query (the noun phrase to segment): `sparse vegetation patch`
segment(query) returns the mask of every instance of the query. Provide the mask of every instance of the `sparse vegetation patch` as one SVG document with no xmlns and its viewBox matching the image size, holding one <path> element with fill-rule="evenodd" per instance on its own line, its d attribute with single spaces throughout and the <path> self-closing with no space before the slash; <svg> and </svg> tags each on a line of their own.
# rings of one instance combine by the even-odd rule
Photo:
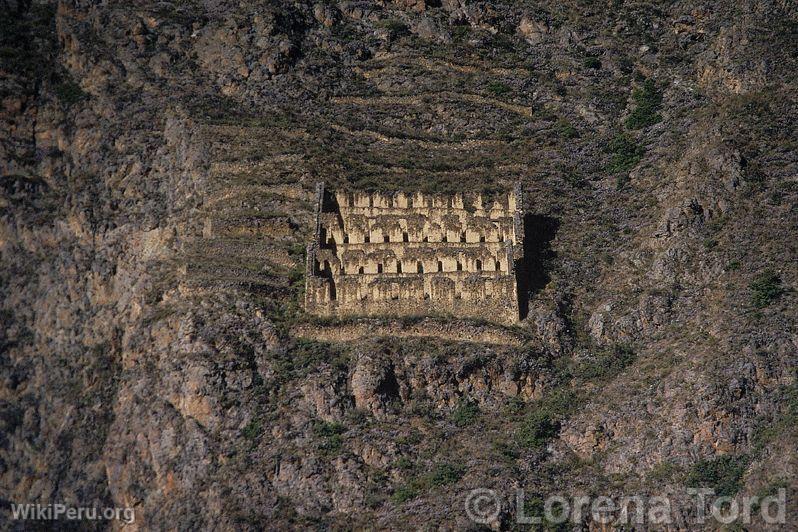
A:
<svg viewBox="0 0 798 532">
<path fill-rule="evenodd" d="M 662 118 L 659 112 L 662 102 L 662 93 L 656 86 L 652 79 L 647 79 L 641 87 L 636 88 L 633 92 L 632 96 L 635 106 L 631 113 L 626 120 L 626 126 L 630 129 L 639 129 L 653 125 L 661 121 Z"/>
<path fill-rule="evenodd" d="M 777 299 L 784 293 L 780 276 L 775 272 L 771 270 L 766 270 L 750 283 L 749 287 L 752 293 L 751 300 L 752 305 L 757 308 L 764 308 Z"/>
<path fill-rule="evenodd" d="M 741 486 L 741 481 L 746 469 L 748 461 L 747 457 L 738 457 L 726 455 L 700 461 L 695 464 L 688 474 L 686 481 L 687 487 L 706 488 L 712 488 L 718 496 L 733 496 L 738 492 Z"/>
<path fill-rule="evenodd" d="M 614 174 L 626 174 L 639 163 L 645 153 L 645 149 L 636 143 L 632 137 L 623 133 L 619 133 L 607 144 L 606 151 L 612 155 L 607 166 L 607 171 Z"/>
</svg>

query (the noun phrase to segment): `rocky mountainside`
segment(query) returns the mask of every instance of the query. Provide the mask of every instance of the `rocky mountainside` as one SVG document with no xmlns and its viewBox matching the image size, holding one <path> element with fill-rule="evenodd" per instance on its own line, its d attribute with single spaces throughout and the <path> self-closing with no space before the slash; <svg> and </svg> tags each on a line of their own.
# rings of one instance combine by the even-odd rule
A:
<svg viewBox="0 0 798 532">
<path fill-rule="evenodd" d="M 103 2 L 4 0 L 0 5 L 0 497 L 5 524 L 11 502 L 136 508 L 135 528 L 470 529 L 463 499 L 472 488 L 491 488 L 502 496 L 502 511 L 487 527 L 522 530 L 512 489 L 523 487 L 533 509 L 549 494 L 665 494 L 683 502 L 685 486 L 702 485 L 739 497 L 787 491 L 787 522 L 798 523 L 798 148 L 798 6 L 788 0 L 604 0 L 524 0 L 268 1 L 196 0 Z M 518 327 L 492 334 L 499 342 L 468 342 L 469 332 L 489 325 L 444 318 L 424 326 L 441 338 L 346 336 L 349 329 L 419 329 L 419 323 L 320 323 L 301 312 L 305 245 L 312 232 L 314 185 L 362 190 L 493 193 L 522 182 L 527 210 L 528 314 Z M 689 505 L 679 505 L 675 527 L 698 528 Z M 327 331 L 315 340 L 296 334 L 297 329 Z M 573 526 L 598 529 L 587 515 Z"/>
</svg>

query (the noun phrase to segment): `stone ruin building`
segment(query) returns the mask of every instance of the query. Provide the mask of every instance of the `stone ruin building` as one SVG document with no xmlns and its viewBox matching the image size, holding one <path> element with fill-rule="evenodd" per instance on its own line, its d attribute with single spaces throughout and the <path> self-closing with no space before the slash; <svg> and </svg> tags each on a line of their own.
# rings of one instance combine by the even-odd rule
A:
<svg viewBox="0 0 798 532">
<path fill-rule="evenodd" d="M 331 191 L 317 184 L 315 235 L 307 250 L 305 306 L 307 312 L 321 316 L 420 316 L 441 315 L 480 319 L 507 324 L 519 321 L 519 308 L 515 267 L 523 252 L 523 233 L 521 193 L 520 186 L 503 196 L 486 203 L 480 195 L 457 195 L 450 196 L 395 193 L 391 194 Z"/>
</svg>

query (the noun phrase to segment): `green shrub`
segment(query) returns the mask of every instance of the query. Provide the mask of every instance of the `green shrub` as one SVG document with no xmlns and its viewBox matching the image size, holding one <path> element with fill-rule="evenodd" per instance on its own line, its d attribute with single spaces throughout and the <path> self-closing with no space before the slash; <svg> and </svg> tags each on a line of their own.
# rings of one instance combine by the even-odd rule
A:
<svg viewBox="0 0 798 532">
<path fill-rule="evenodd" d="M 768 305 L 772 302 L 780 297 L 784 292 L 780 276 L 775 272 L 771 270 L 767 270 L 758 276 L 749 286 L 752 292 L 752 296 L 751 301 L 753 306 L 757 308 L 762 308 Z"/>
<path fill-rule="evenodd" d="M 610 173 L 627 173 L 639 163 L 645 153 L 644 148 L 640 146 L 629 136 L 619 132 L 608 144 L 606 150 L 611 156 L 607 169 Z"/>
<path fill-rule="evenodd" d="M 512 445 L 508 442 L 504 440 L 500 440 L 496 441 L 493 441 L 491 446 L 494 452 L 498 454 L 500 458 L 508 461 L 513 462 L 518 459 L 520 455 L 517 449 Z"/>
<path fill-rule="evenodd" d="M 798 420 L 798 384 L 794 384 L 784 388 L 783 398 L 786 414 L 790 420 Z"/>
<path fill-rule="evenodd" d="M 54 91 L 60 102 L 66 107 L 68 107 L 84 99 L 87 95 L 76 82 L 70 80 L 55 84 Z"/>
<path fill-rule="evenodd" d="M 618 60 L 618 65 L 621 72 L 625 74 L 631 74 L 634 69 L 634 61 L 627 57 L 623 57 Z"/>
<path fill-rule="evenodd" d="M 409 484 L 398 486 L 390 498 L 396 503 L 402 503 L 415 498 L 419 495 L 419 490 L 416 486 Z"/>
<path fill-rule="evenodd" d="M 314 424 L 313 431 L 316 436 L 323 437 L 328 437 L 341 434 L 345 431 L 345 427 L 341 424 L 337 422 L 326 422 L 322 421 Z"/>
<path fill-rule="evenodd" d="M 516 41 L 510 36 L 501 32 L 497 32 L 491 36 L 489 40 L 486 44 L 499 52 L 513 52 L 515 49 Z"/>
<path fill-rule="evenodd" d="M 402 456 L 395 462 L 394 467 L 404 470 L 409 470 L 413 469 L 414 464 L 408 457 Z"/>
<path fill-rule="evenodd" d="M 553 418 L 551 414 L 544 410 L 539 410 L 532 413 L 526 417 L 517 433 L 517 441 L 522 446 L 531 449 L 540 450 L 544 448 L 549 440 L 557 436 L 561 426 L 559 420 Z"/>
<path fill-rule="evenodd" d="M 661 462 L 652 469 L 647 476 L 649 481 L 655 483 L 663 483 L 672 480 L 680 470 L 678 466 L 670 462 Z"/>
<path fill-rule="evenodd" d="M 508 93 L 512 90 L 509 86 L 504 83 L 497 81 L 491 81 L 485 88 L 492 94 L 496 96 L 500 96 Z"/>
<path fill-rule="evenodd" d="M 574 188 L 579 189 L 584 188 L 588 186 L 588 181 L 580 173 L 573 171 L 565 174 L 564 177 L 565 182 Z"/>
<path fill-rule="evenodd" d="M 423 437 L 421 433 L 416 429 L 410 429 L 408 434 L 397 437 L 396 442 L 397 444 L 402 445 L 414 446 L 417 445 L 423 441 Z"/>
<path fill-rule="evenodd" d="M 626 126 L 630 129 L 639 129 L 653 125 L 661 121 L 661 116 L 658 112 L 662 103 L 662 94 L 651 79 L 647 79 L 642 86 L 635 89 L 632 94 L 632 98 L 635 103 L 635 107 L 626 120 Z"/>
<path fill-rule="evenodd" d="M 595 69 L 601 69 L 601 62 L 598 58 L 590 56 L 584 59 L 583 64 L 584 68 Z"/>
<path fill-rule="evenodd" d="M 560 119 L 555 123 L 554 128 L 555 130 L 560 137 L 568 139 L 572 139 L 578 137 L 579 133 L 577 129 L 565 119 Z"/>
<path fill-rule="evenodd" d="M 388 19 L 381 21 L 377 24 L 388 31 L 390 38 L 394 39 L 409 34 L 409 29 L 407 25 L 400 20 L 394 19 Z"/>
<path fill-rule="evenodd" d="M 693 465 L 686 479 L 686 486 L 697 488 L 713 488 L 718 496 L 733 496 L 738 492 L 741 486 L 741 481 L 748 463 L 747 457 L 736 457 L 726 455 L 707 460 L 702 460 Z"/>
<path fill-rule="evenodd" d="M 262 431 L 261 421 L 257 419 L 253 419 L 242 429 L 241 434 L 242 436 L 251 441 L 256 440 L 260 435 Z"/>
<path fill-rule="evenodd" d="M 430 486 L 435 487 L 456 483 L 464 475 L 465 471 L 464 466 L 447 463 L 441 463 L 436 465 L 426 478 L 427 482 Z"/>
<path fill-rule="evenodd" d="M 454 27 L 451 33 L 454 41 L 459 42 L 465 41 L 471 33 L 471 29 L 470 25 L 466 24 L 462 24 Z"/>
<path fill-rule="evenodd" d="M 635 354 L 629 347 L 621 345 L 616 345 L 612 350 L 599 353 L 592 360 L 584 361 L 574 367 L 573 372 L 574 376 L 582 380 L 608 379 L 614 377 L 618 374 L 635 360 Z"/>
<path fill-rule="evenodd" d="M 783 434 L 788 431 L 793 431 L 794 427 L 798 426 L 798 384 L 793 384 L 788 386 L 783 387 L 776 398 L 776 403 L 782 406 L 783 410 L 774 416 L 763 416 L 758 421 L 752 436 L 752 453 L 757 456 L 770 446 Z"/>
<path fill-rule="evenodd" d="M 761 498 L 776 496 L 781 489 L 790 490 L 793 484 L 786 478 L 776 478 L 776 479 L 769 481 L 767 485 L 761 488 L 756 494 Z"/>
<path fill-rule="evenodd" d="M 304 284 L 305 269 L 303 265 L 292 267 L 288 272 L 288 280 L 291 285 L 300 285 Z"/>
<path fill-rule="evenodd" d="M 472 424 L 477 418 L 480 411 L 478 406 L 475 402 L 468 400 L 462 400 L 452 412 L 451 416 L 451 420 L 457 427 L 463 427 Z"/>
<path fill-rule="evenodd" d="M 578 404 L 579 398 L 573 391 L 567 388 L 561 388 L 551 392 L 540 401 L 540 408 L 544 410 L 557 419 L 563 419 L 572 413 Z"/>
<path fill-rule="evenodd" d="M 581 400 L 580 396 L 568 387 L 561 387 L 555 389 L 530 406 L 534 409 L 524 417 L 515 433 L 515 444 L 521 447 L 538 451 L 543 450 L 548 442 L 559 434 L 562 422 L 575 411 Z"/>
<path fill-rule="evenodd" d="M 286 380 L 296 377 L 302 377 L 320 365 L 327 364 L 340 371 L 345 371 L 348 367 L 349 355 L 345 349 L 338 345 L 304 339 L 296 339 L 289 346 L 288 350 L 275 360 L 276 365 L 275 369 L 278 377 Z M 282 316 L 277 313 L 283 309 L 273 309 L 274 320 L 287 328 L 296 321 L 296 317 L 291 315 Z"/>
<path fill-rule="evenodd" d="M 346 430 L 344 426 L 336 422 L 316 422 L 313 427 L 313 434 L 322 441 L 318 444 L 318 448 L 324 455 L 334 455 L 339 452 L 343 444 L 343 439 L 342 435 Z"/>
<path fill-rule="evenodd" d="M 418 497 L 422 492 L 427 491 L 432 488 L 456 483 L 465 474 L 465 467 L 448 463 L 439 463 L 428 473 L 422 476 L 414 478 L 402 485 L 396 488 L 391 498 L 395 503 L 401 503 Z"/>
</svg>

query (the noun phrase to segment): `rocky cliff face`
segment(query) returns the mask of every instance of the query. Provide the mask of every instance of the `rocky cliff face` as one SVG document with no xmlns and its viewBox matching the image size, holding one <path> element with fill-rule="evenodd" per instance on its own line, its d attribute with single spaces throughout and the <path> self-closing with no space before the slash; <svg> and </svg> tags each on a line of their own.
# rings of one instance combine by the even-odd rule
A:
<svg viewBox="0 0 798 532">
<path fill-rule="evenodd" d="M 484 2 L 476 1 L 318 2 L 10 2 L 0 4 L 0 295 L 0 495 L 3 501 L 134 507 L 139 528 L 199 527 L 468 528 L 463 495 L 478 486 L 508 495 L 494 528 L 515 526 L 512 486 L 541 498 L 552 493 L 681 493 L 685 485 L 711 485 L 741 496 L 788 488 L 788 519 L 796 520 L 796 428 L 798 169 L 796 125 L 797 9 L 787 1 L 701 2 Z M 481 326 L 450 320 L 445 338 L 353 339 L 315 343 L 290 333 L 319 327 L 300 312 L 304 249 L 312 230 L 312 191 L 316 180 L 363 190 L 495 191 L 521 179 L 527 201 L 529 313 L 509 344 L 461 342 L 451 331 Z"/>
</svg>

